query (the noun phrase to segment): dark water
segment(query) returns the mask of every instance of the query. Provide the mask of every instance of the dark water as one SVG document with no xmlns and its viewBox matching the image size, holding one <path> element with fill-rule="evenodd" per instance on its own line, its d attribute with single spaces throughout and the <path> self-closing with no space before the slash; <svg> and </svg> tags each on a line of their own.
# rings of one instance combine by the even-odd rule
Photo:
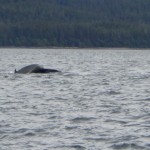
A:
<svg viewBox="0 0 150 150">
<path fill-rule="evenodd" d="M 150 150 L 150 51 L 146 50 L 73 50 L 37 49 L 0 49 L 0 136 L 0 150 Z M 14 68 L 18 69 L 26 65 L 37 63 L 45 67 L 57 69 L 62 71 L 62 73 L 50 74 L 29 74 L 25 75 L 17 74 L 13 74 Z"/>
</svg>

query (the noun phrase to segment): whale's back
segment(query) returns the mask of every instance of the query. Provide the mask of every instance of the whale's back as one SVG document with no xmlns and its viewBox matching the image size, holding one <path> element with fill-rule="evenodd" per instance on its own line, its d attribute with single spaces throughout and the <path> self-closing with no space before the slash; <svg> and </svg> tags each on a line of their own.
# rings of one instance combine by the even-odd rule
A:
<svg viewBox="0 0 150 150">
<path fill-rule="evenodd" d="M 28 73 L 39 72 L 37 71 L 43 69 L 44 68 L 36 64 L 32 64 L 32 65 L 27 66 L 17 71 L 14 72 L 16 73 L 20 73 L 24 74 Z"/>
</svg>

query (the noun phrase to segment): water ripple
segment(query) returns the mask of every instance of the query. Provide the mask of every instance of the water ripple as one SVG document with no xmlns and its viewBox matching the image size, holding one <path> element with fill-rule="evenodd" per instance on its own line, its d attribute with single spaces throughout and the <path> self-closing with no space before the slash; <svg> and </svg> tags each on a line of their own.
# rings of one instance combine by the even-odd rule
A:
<svg viewBox="0 0 150 150">
<path fill-rule="evenodd" d="M 150 76 L 149 66 L 150 55 L 150 51 L 141 51 L 97 50 L 74 50 L 30 49 L 0 49 L 1 55 L 1 60 L 0 79 L 1 83 L 0 92 L 0 145 L 2 150 L 12 150 L 16 149 L 33 150 L 110 150 L 132 150 L 137 149 L 142 150 L 150 150 L 149 140 L 150 142 L 150 118 L 149 120 L 150 112 L 149 84 Z M 42 64 L 45 66 L 55 68 L 62 71 L 61 73 L 44 75 L 38 74 L 29 74 L 25 75 L 12 73 L 17 66 L 22 66 L 26 64 L 34 64 L 32 63 Z"/>
</svg>

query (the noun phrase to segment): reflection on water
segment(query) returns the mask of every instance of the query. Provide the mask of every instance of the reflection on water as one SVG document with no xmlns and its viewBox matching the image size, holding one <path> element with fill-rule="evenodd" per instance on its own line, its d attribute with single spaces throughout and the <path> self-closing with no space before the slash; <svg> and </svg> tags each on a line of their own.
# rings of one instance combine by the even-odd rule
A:
<svg viewBox="0 0 150 150">
<path fill-rule="evenodd" d="M 149 68 L 150 62 L 150 51 L 134 50 L 95 50 L 51 49 L 0 49 L 1 56 L 0 57 L 0 80 L 1 84 L 0 89 L 0 144 L 2 150 L 18 149 L 37 150 L 46 150 L 50 149 L 55 150 L 82 150 L 86 149 L 91 150 L 119 150 L 117 149 L 128 150 L 140 149 L 150 150 L 150 124 L 150 98 L 149 91 L 150 72 Z M 19 74 L 13 74 L 14 69 L 30 64 L 40 64 L 47 68 L 54 68 L 62 71 L 62 73 L 48 74 L 29 74 L 25 75 Z"/>
</svg>

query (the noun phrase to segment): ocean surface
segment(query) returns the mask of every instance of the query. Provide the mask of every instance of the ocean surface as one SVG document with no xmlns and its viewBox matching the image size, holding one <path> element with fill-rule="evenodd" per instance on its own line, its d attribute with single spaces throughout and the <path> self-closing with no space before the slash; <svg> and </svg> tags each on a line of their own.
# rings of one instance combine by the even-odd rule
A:
<svg viewBox="0 0 150 150">
<path fill-rule="evenodd" d="M 150 50 L 102 49 L 35 49 L 19 49 L 0 48 L 0 53 L 0 150 L 150 150 Z M 42 65 L 46 68 L 51 68 L 61 70 L 61 73 L 39 74 L 14 74 L 14 70 L 19 69 L 30 64 L 38 64 Z"/>
</svg>

